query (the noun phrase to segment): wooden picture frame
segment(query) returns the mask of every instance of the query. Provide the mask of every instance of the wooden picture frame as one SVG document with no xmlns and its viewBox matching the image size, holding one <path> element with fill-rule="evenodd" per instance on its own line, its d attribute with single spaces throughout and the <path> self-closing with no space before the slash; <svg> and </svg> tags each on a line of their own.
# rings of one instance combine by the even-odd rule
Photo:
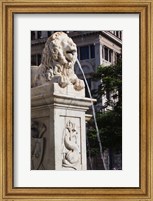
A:
<svg viewBox="0 0 153 201">
<path fill-rule="evenodd" d="M 153 76 L 152 72 L 153 62 L 153 38 L 151 34 L 153 30 L 153 0 L 119 0 L 115 1 L 107 0 L 86 0 L 82 1 L 78 0 L 72 0 L 68 1 L 64 0 L 31 0 L 1 0 L 0 3 L 1 14 L 0 33 L 0 100 L 0 109 L 1 113 L 0 120 L 0 178 L 0 200 L 20 201 L 23 200 L 28 201 L 32 200 L 34 201 L 42 200 L 46 201 L 51 200 L 55 201 L 64 200 L 70 201 L 85 200 L 116 200 L 149 201 L 153 200 L 153 141 L 153 116 L 152 118 L 153 110 L 152 104 L 153 92 Z M 17 13 L 79 13 L 134 13 L 138 13 L 140 17 L 140 96 L 140 186 L 137 188 L 70 188 L 17 188 L 13 187 L 13 83 L 13 15 Z"/>
</svg>

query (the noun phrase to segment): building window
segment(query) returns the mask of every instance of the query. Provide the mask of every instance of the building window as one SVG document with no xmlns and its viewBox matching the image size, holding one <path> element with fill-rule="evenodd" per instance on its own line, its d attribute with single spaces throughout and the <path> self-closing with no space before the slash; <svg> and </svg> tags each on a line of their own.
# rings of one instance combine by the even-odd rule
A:
<svg viewBox="0 0 153 201">
<path fill-rule="evenodd" d="M 80 60 L 91 59 L 91 58 L 95 58 L 95 46 L 92 44 L 90 45 L 83 46 L 79 48 L 80 50 Z"/>
<path fill-rule="evenodd" d="M 31 31 L 31 40 L 35 40 L 36 38 L 35 31 Z"/>
<path fill-rule="evenodd" d="M 116 36 L 119 37 L 119 31 L 116 31 Z"/>
<path fill-rule="evenodd" d="M 41 64 L 41 54 L 35 54 L 37 55 L 32 55 L 31 58 L 31 65 L 37 65 L 37 66 Z"/>
<path fill-rule="evenodd" d="M 80 47 L 80 60 L 90 59 L 89 58 L 89 46 L 82 46 L 84 47 Z"/>
<path fill-rule="evenodd" d="M 115 55 L 116 58 L 115 59 L 116 63 L 121 60 L 122 56 L 121 58 L 121 54 L 117 53 Z"/>
<path fill-rule="evenodd" d="M 120 38 L 122 41 L 122 31 L 120 31 Z"/>
<path fill-rule="evenodd" d="M 108 48 L 106 46 L 104 49 L 104 59 L 108 61 Z"/>
<path fill-rule="evenodd" d="M 95 58 L 95 47 L 92 43 L 92 45 L 90 45 L 90 58 Z"/>
<path fill-rule="evenodd" d="M 121 31 L 116 31 L 116 36 L 121 39 Z"/>
<path fill-rule="evenodd" d="M 109 48 L 105 46 L 103 52 L 103 57 L 105 60 L 110 62 L 111 64 L 112 62 L 112 57 L 113 51 Z"/>
<path fill-rule="evenodd" d="M 48 31 L 47 35 L 48 33 L 48 37 L 50 37 L 52 33 L 52 31 Z"/>
<path fill-rule="evenodd" d="M 121 39 L 122 39 L 122 31 L 110 31 L 112 34 Z"/>
<path fill-rule="evenodd" d="M 41 31 L 38 31 L 38 39 L 42 38 L 41 37 Z"/>
<path fill-rule="evenodd" d="M 37 55 L 38 61 L 38 63 L 36 64 L 40 65 L 41 63 L 41 54 L 39 54 Z"/>
<path fill-rule="evenodd" d="M 36 55 L 32 55 L 31 58 L 31 65 L 36 65 Z"/>
</svg>

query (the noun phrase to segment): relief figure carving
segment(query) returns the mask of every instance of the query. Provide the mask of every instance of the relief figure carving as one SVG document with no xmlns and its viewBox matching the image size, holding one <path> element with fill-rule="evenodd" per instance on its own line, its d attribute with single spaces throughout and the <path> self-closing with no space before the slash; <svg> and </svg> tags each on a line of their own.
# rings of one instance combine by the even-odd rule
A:
<svg viewBox="0 0 153 201">
<path fill-rule="evenodd" d="M 62 166 L 65 167 L 73 168 L 73 169 L 77 170 L 77 167 L 76 167 L 79 161 L 79 150 L 78 139 L 77 141 L 78 137 L 78 133 L 75 127 L 76 127 L 75 124 L 70 121 L 68 121 L 68 124 L 67 122 L 66 127 L 64 131 L 64 146 L 63 157 Z"/>
<path fill-rule="evenodd" d="M 43 161 L 44 152 L 45 144 L 45 138 L 43 136 L 47 129 L 45 124 L 37 121 L 33 121 L 31 125 L 31 169 L 34 170 L 45 169 L 45 168 L 42 161 Z"/>
</svg>

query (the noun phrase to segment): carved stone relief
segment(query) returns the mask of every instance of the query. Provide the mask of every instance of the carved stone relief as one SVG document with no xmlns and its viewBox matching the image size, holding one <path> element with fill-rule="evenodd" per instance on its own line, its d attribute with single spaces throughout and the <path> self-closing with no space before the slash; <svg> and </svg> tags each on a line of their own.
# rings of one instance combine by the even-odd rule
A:
<svg viewBox="0 0 153 201">
<path fill-rule="evenodd" d="M 31 128 L 31 169 L 34 170 L 38 170 L 45 169 L 44 165 L 43 164 L 43 160 L 45 145 L 45 138 L 43 136 L 47 129 L 45 124 L 41 122 L 36 121 L 32 121 Z"/>
<path fill-rule="evenodd" d="M 77 170 L 77 165 L 79 161 L 80 154 L 79 153 L 79 148 L 78 135 L 78 131 L 77 131 L 75 123 L 73 123 L 69 120 L 66 124 L 64 131 L 63 142 L 63 155 L 62 166 L 65 167 L 72 168 L 76 170 Z"/>
</svg>

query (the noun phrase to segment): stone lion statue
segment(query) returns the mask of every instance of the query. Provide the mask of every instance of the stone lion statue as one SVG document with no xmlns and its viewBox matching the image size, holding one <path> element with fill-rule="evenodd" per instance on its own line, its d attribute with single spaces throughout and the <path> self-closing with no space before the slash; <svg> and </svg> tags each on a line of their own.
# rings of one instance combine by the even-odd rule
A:
<svg viewBox="0 0 153 201">
<path fill-rule="evenodd" d="M 84 81 L 79 79 L 78 78 L 74 72 L 74 65 L 77 59 L 77 50 L 76 45 L 73 41 L 66 33 L 62 32 L 55 32 L 48 38 L 42 53 L 42 57 L 41 64 L 38 66 L 32 66 L 31 69 L 31 88 L 42 85 L 48 82 L 58 82 L 59 85 L 64 88 L 65 87 L 69 84 L 73 84 L 76 90 L 80 90 L 84 88 Z"/>
</svg>

